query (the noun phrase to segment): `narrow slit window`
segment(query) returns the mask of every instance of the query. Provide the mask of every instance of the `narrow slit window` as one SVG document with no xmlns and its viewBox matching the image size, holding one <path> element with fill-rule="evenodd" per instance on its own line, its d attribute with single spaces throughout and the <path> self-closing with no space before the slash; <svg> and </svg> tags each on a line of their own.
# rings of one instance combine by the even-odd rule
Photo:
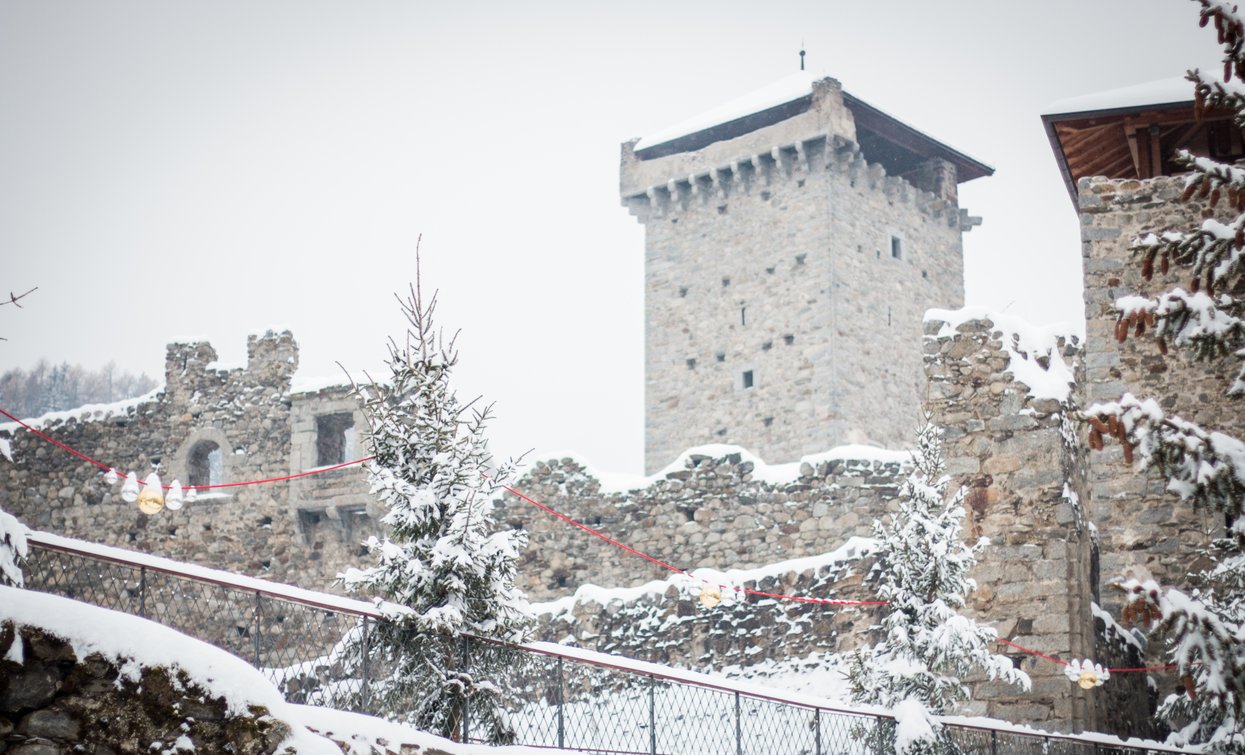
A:
<svg viewBox="0 0 1245 755">
<path fill-rule="evenodd" d="M 892 235 L 891 238 L 891 256 L 895 259 L 903 259 L 902 239 L 900 237 Z"/>
<path fill-rule="evenodd" d="M 746 307 L 740 307 L 740 316 L 741 326 L 746 326 Z"/>
<path fill-rule="evenodd" d="M 754 387 L 754 372 L 751 370 L 746 370 L 741 373 L 741 385 L 742 389 L 747 390 Z"/>
</svg>

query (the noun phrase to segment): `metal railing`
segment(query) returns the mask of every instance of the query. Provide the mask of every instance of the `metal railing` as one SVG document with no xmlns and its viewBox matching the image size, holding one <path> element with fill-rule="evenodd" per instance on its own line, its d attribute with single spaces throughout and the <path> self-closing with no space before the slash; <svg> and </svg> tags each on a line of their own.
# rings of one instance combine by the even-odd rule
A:
<svg viewBox="0 0 1245 755">
<path fill-rule="evenodd" d="M 495 679 L 517 744 L 605 753 L 873 755 L 894 751 L 895 721 L 883 713 L 836 707 L 723 679 L 545 643 L 515 645 L 463 636 L 460 662 L 467 667 L 487 649 L 491 668 L 501 668 L 505 679 Z M 375 671 L 365 662 L 346 674 L 338 653 L 346 636 L 366 642 L 384 616 L 371 604 L 35 532 L 25 570 L 26 588 L 57 594 L 151 619 L 234 653 L 262 670 L 292 702 L 334 705 L 376 714 L 371 691 Z M 1185 751 L 1153 743 L 1125 744 L 1103 737 L 1085 737 L 973 726 L 947 721 L 943 729 L 956 750 L 973 754 L 1139 755 Z M 482 740 L 484 732 L 473 732 L 470 709 L 463 727 L 467 739 Z"/>
</svg>

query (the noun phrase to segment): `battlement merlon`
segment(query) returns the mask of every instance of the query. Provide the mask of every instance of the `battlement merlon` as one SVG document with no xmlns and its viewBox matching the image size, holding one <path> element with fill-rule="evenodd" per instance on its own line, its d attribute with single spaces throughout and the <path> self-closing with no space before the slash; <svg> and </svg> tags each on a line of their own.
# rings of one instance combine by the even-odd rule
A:
<svg viewBox="0 0 1245 755">
<path fill-rule="evenodd" d="M 648 138 L 626 142 L 621 147 L 620 191 L 623 204 L 676 183 L 704 177 L 712 186 L 722 171 L 733 172 L 783 151 L 785 144 L 799 146 L 811 141 L 856 143 L 868 162 L 882 165 L 888 175 L 903 178 L 916 187 L 956 204 L 958 183 L 993 174 L 994 169 L 936 140 L 846 92 L 836 79 L 805 76 L 783 79 L 771 87 Z M 769 104 L 757 110 L 748 107 L 758 102 Z"/>
<path fill-rule="evenodd" d="M 182 340 L 167 345 L 165 374 L 166 390 L 174 394 L 190 393 L 205 386 L 204 380 L 209 372 L 221 375 L 210 384 L 218 385 L 228 381 L 243 380 L 246 384 L 279 387 L 282 393 L 287 393 L 298 367 L 298 345 L 290 331 L 275 332 L 270 330 L 262 334 L 250 334 L 247 341 L 247 365 L 245 369 L 213 367 L 219 355 L 209 341 L 201 340 Z"/>
</svg>

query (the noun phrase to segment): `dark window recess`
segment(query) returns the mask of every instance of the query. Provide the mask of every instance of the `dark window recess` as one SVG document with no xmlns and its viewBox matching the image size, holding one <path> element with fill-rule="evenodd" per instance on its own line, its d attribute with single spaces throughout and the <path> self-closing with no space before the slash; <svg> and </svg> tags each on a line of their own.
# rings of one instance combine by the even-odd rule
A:
<svg viewBox="0 0 1245 755">
<path fill-rule="evenodd" d="M 725 287 L 729 286 L 731 282 L 731 278 L 722 278 L 721 283 L 723 287 Z"/>
<path fill-rule="evenodd" d="M 720 437 L 724 437 L 727 433 L 727 429 L 725 428 L 721 428 L 717 430 L 715 434 Z"/>
<path fill-rule="evenodd" d="M 220 484 L 223 480 L 223 453 L 218 444 L 212 441 L 200 441 L 192 447 L 187 462 L 187 477 L 189 486 L 204 486 Z"/>
<path fill-rule="evenodd" d="M 741 375 L 741 387 L 744 389 L 750 389 L 754 387 L 754 374 L 752 370 L 744 370 Z"/>
<path fill-rule="evenodd" d="M 902 247 L 902 240 L 896 236 L 891 236 L 891 241 L 890 245 L 891 249 L 891 256 L 896 259 L 902 259 L 903 254 Z"/>
<path fill-rule="evenodd" d="M 684 511 L 687 522 L 691 522 L 695 521 L 696 508 L 689 508 Z"/>
<path fill-rule="evenodd" d="M 773 341 L 767 341 L 762 344 L 762 350 L 767 351 L 771 350 L 773 346 Z"/>
<path fill-rule="evenodd" d="M 370 519 L 364 506 L 339 507 L 339 516 L 342 528 L 342 542 L 352 543 L 358 540 L 362 532 L 369 528 Z"/>
<path fill-rule="evenodd" d="M 888 307 L 887 314 L 887 323 L 889 327 L 891 325 L 892 317 L 892 311 L 891 307 Z"/>
<path fill-rule="evenodd" d="M 776 269 L 776 266 L 772 266 L 765 268 L 767 274 L 774 274 Z"/>
<path fill-rule="evenodd" d="M 727 212 L 727 205 L 718 205 L 717 210 L 719 215 L 725 215 Z"/>
<path fill-rule="evenodd" d="M 764 426 L 768 428 L 772 426 L 774 417 L 766 417 L 762 419 L 762 421 Z"/>
<path fill-rule="evenodd" d="M 688 294 L 689 288 L 684 286 L 679 288 L 679 294 L 680 298 L 684 298 Z"/>
<path fill-rule="evenodd" d="M 797 187 L 802 189 L 805 185 L 805 179 L 801 179 L 797 181 Z"/>
<path fill-rule="evenodd" d="M 316 419 L 317 437 L 317 465 L 322 466 L 338 464 L 350 460 L 346 458 L 348 447 L 352 445 L 354 420 L 350 412 L 318 416 Z"/>
<path fill-rule="evenodd" d="M 876 250 L 875 251 L 875 255 L 877 259 L 880 259 L 880 249 Z"/>
<path fill-rule="evenodd" d="M 726 355 L 724 352 L 717 352 L 715 355 L 716 360 L 720 363 L 725 361 Z"/>
<path fill-rule="evenodd" d="M 326 513 L 322 510 L 316 510 L 300 509 L 298 512 L 298 520 L 300 529 L 306 544 L 312 544 L 317 530 L 326 518 Z"/>
<path fill-rule="evenodd" d="M 740 317 L 741 325 L 746 325 L 746 307 L 741 307 L 740 312 Z"/>
<path fill-rule="evenodd" d="M 795 255 L 795 262 L 797 266 L 801 266 L 805 264 L 806 258 L 806 254 Z"/>
<path fill-rule="evenodd" d="M 686 360 L 687 367 L 690 369 L 695 369 L 697 361 L 695 358 L 690 358 Z"/>
<path fill-rule="evenodd" d="M 672 218 L 671 221 L 672 224 L 677 224 L 678 222 L 678 218 Z"/>
<path fill-rule="evenodd" d="M 783 336 L 784 344 L 789 346 L 793 344 L 794 340 L 794 334 L 787 334 Z"/>
<path fill-rule="evenodd" d="M 767 190 L 761 192 L 761 199 L 764 201 L 768 201 L 771 197 L 771 193 Z"/>
<path fill-rule="evenodd" d="M 924 279 L 928 279 L 928 273 L 926 270 L 922 270 L 922 278 Z"/>
</svg>

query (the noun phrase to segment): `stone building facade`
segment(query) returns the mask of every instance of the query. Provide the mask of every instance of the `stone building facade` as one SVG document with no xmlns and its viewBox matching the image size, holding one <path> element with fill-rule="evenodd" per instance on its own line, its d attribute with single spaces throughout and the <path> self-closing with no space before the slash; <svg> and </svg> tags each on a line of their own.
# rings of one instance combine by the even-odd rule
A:
<svg viewBox="0 0 1245 755">
<path fill-rule="evenodd" d="M 786 104 L 655 144 L 635 140 L 622 146 L 621 191 L 624 203 L 645 227 L 646 467 L 650 472 L 665 466 L 686 448 L 707 443 L 738 443 L 777 463 L 846 443 L 870 443 L 893 447 L 906 443 L 917 421 L 923 386 L 920 361 L 920 319 L 928 307 L 959 307 L 963 300 L 962 232 L 970 223 L 957 204 L 956 182 L 988 174 L 990 169 L 904 126 L 843 91 L 836 80 L 797 79 Z"/>
<path fill-rule="evenodd" d="M 1195 361 L 1186 350 L 1173 347 L 1167 355 L 1161 354 L 1151 337 L 1130 335 L 1124 342 L 1117 341 L 1115 299 L 1130 294 L 1153 295 L 1176 286 L 1190 286 L 1183 268 L 1174 265 L 1166 277 L 1156 270 L 1152 281 L 1145 281 L 1128 247 L 1144 231 L 1197 227 L 1206 208 L 1200 202 L 1179 203 L 1185 182 L 1180 177 L 1158 177 L 1145 180 L 1084 178 L 1077 185 L 1082 234 L 1086 313 L 1085 376 L 1083 387 L 1086 403 L 1117 400 L 1126 390 L 1141 398 L 1154 397 L 1165 410 L 1206 427 L 1240 437 L 1245 436 L 1245 407 L 1225 395 L 1239 367 L 1239 357 L 1229 355 L 1213 361 Z M 1122 448 L 1114 442 L 1089 456 L 1087 473 L 1091 489 L 1092 515 L 1100 530 L 1102 541 L 1102 574 L 1107 578 L 1129 576 L 1175 586 L 1187 585 L 1187 574 L 1207 565 L 1199 560 L 1198 551 L 1223 532 L 1223 515 L 1194 508 L 1166 490 L 1165 481 L 1156 475 L 1135 473 L 1124 461 Z M 1109 590 L 1103 597 L 1104 603 L 1118 607 L 1124 596 Z"/>
<path fill-rule="evenodd" d="M 33 528 L 321 590 L 332 589 L 337 572 L 361 562 L 359 542 L 375 528 L 363 473 L 358 465 L 289 481 L 208 490 L 182 509 L 147 516 L 121 499 L 118 488 L 104 483 L 104 472 L 11 423 L 0 427 L 12 459 L 0 459 L 0 506 Z M 351 460 L 366 423 L 346 386 L 307 392 L 291 391 L 291 380 L 298 366 L 298 348 L 290 332 L 249 336 L 247 367 L 221 370 L 212 366 L 217 354 L 207 342 L 172 344 L 168 347 L 164 387 L 152 396 L 111 406 L 55 414 L 36 424 L 43 433 L 124 473 L 133 470 L 141 481 L 155 468 L 167 485 L 175 479 L 187 485 L 216 485 L 273 478 Z"/>
</svg>

